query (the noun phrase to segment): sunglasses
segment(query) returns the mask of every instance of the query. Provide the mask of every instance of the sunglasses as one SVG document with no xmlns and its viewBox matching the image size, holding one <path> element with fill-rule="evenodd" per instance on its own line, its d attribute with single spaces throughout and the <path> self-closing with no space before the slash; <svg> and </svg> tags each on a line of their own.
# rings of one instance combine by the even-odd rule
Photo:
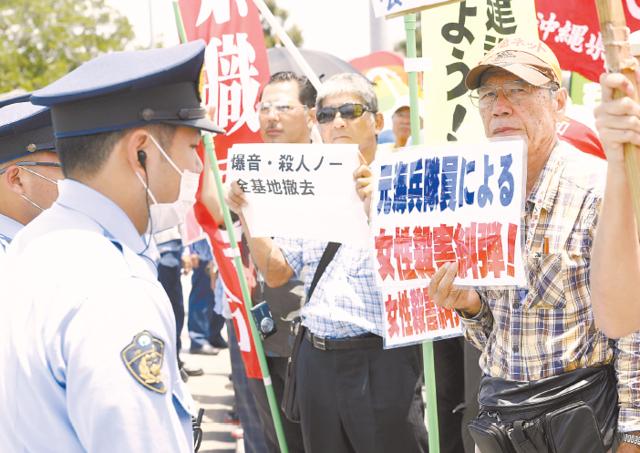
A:
<svg viewBox="0 0 640 453">
<path fill-rule="evenodd" d="M 44 167 L 51 167 L 60 168 L 62 167 L 60 163 L 54 162 L 41 162 L 27 161 L 23 161 L 15 164 L 16 166 L 21 167 L 35 167 L 39 166 Z M 5 167 L 5 168 L 0 169 L 0 175 L 6 172 L 8 168 L 9 167 Z"/>
<path fill-rule="evenodd" d="M 323 107 L 316 110 L 316 119 L 319 124 L 325 124 L 331 122 L 335 119 L 337 113 L 340 113 L 340 117 L 346 120 L 350 120 L 361 117 L 367 112 L 375 113 L 375 112 L 362 104 L 352 103 L 347 103 L 337 107 Z"/>
</svg>

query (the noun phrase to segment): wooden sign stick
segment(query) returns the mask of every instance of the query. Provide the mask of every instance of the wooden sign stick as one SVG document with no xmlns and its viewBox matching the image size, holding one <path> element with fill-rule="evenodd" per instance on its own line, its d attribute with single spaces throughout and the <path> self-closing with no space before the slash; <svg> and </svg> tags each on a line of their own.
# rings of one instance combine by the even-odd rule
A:
<svg viewBox="0 0 640 453">
<path fill-rule="evenodd" d="M 629 30 L 626 25 L 626 21 L 621 0 L 596 0 L 597 9 L 605 52 L 605 59 L 608 72 L 615 72 L 622 73 L 635 87 L 634 101 L 639 102 L 638 89 L 635 73 L 638 63 L 631 53 L 629 41 Z M 627 143 L 624 147 L 624 158 L 627 178 L 631 195 L 633 208 L 640 235 L 640 153 L 633 144 Z M 617 89 L 613 98 L 619 98 L 625 95 Z"/>
</svg>

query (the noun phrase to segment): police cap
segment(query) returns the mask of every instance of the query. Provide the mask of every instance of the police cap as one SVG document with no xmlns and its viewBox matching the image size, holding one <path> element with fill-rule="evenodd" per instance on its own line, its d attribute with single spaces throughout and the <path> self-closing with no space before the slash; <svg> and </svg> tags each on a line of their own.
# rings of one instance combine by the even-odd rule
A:
<svg viewBox="0 0 640 453">
<path fill-rule="evenodd" d="M 0 107 L 0 165 L 38 151 L 55 151 L 53 130 L 49 108 L 34 105 L 29 102 L 18 102 Z M 25 98 L 21 96 L 17 100 Z"/>
<path fill-rule="evenodd" d="M 201 107 L 198 86 L 205 53 L 205 43 L 199 40 L 170 48 L 108 53 L 89 61 L 50 85 L 33 93 L 31 103 L 50 107 L 56 138 L 90 135 L 158 123 L 190 127 L 218 133 L 224 132 L 206 117 L 206 110 Z"/>
<path fill-rule="evenodd" d="M 4 94 L 0 94 L 0 108 L 4 107 L 4 106 L 20 102 L 28 102 L 31 94 L 23 91 L 17 92 L 18 90 Z"/>
</svg>

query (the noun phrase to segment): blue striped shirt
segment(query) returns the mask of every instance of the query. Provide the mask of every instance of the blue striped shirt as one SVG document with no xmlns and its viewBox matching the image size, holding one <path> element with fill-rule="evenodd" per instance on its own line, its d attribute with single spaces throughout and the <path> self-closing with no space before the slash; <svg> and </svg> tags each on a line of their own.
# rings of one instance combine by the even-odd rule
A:
<svg viewBox="0 0 640 453">
<path fill-rule="evenodd" d="M 371 333 L 383 336 L 382 295 L 376 280 L 373 256 L 369 249 L 358 248 L 342 244 L 317 285 L 311 299 L 303 306 L 302 313 L 303 323 L 313 334 L 330 338 L 346 338 Z M 281 249 L 288 263 L 298 277 L 305 285 L 305 292 L 308 293 L 315 272 L 327 243 L 313 240 L 293 240 L 277 238 L 276 243 Z"/>
</svg>

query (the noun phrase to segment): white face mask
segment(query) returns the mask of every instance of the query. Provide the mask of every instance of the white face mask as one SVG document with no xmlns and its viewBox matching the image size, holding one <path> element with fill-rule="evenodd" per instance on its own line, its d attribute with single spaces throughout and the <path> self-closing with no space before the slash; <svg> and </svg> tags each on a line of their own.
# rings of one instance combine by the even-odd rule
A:
<svg viewBox="0 0 640 453">
<path fill-rule="evenodd" d="M 153 234 L 169 229 L 184 223 L 186 215 L 195 203 L 197 190 L 199 185 L 199 174 L 187 170 L 181 171 L 173 161 L 159 144 L 154 137 L 150 135 L 150 138 L 165 158 L 171 165 L 181 176 L 179 194 L 177 200 L 171 203 L 159 203 L 145 182 L 140 174 L 136 172 L 137 177 L 145 188 L 153 203 L 150 207 L 150 233 Z"/>
</svg>

